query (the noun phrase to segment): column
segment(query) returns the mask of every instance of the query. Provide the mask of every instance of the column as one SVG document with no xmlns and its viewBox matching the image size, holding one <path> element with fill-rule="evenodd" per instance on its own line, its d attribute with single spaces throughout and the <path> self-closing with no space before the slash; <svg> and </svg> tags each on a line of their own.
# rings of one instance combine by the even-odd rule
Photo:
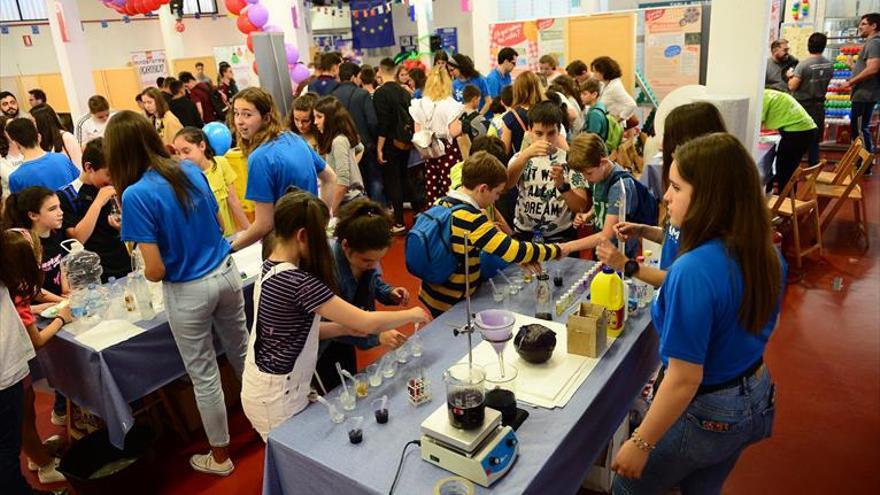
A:
<svg viewBox="0 0 880 495">
<path fill-rule="evenodd" d="M 310 11 L 303 6 L 303 0 L 264 0 L 260 2 L 269 10 L 269 19 L 268 23 L 280 27 L 285 36 L 285 42 L 294 44 L 300 52 L 299 60 L 306 64 L 312 60 L 310 50 L 311 40 Z"/>
<path fill-rule="evenodd" d="M 497 21 L 498 5 L 498 0 L 474 0 L 471 2 L 472 8 L 472 20 L 473 50 L 471 54 L 476 67 L 484 73 L 488 73 L 488 69 L 493 66 L 490 55 L 490 38 L 489 25 Z M 460 51 L 467 54 L 467 47 L 460 47 Z"/>
<path fill-rule="evenodd" d="M 63 2 L 59 0 L 45 0 L 54 47 L 71 114 L 74 122 L 84 115 L 88 113 L 87 99 L 96 93 L 92 72 L 92 66 L 84 38 L 77 2 Z"/>
<path fill-rule="evenodd" d="M 745 135 L 741 137 L 745 148 L 753 151 L 758 139 L 767 58 L 770 52 L 768 48 L 770 0 L 741 0 L 736 2 L 730 1 L 712 3 L 710 24 L 708 65 L 706 85 L 710 95 L 729 97 L 746 97 L 749 101 Z"/>
<path fill-rule="evenodd" d="M 171 10 L 170 6 L 167 4 L 161 6 L 158 11 L 159 13 L 159 23 L 166 59 L 168 63 L 169 70 L 173 72 L 175 70 L 173 61 L 184 58 L 185 54 L 183 34 L 176 31 L 177 16 Z"/>
<path fill-rule="evenodd" d="M 421 62 L 428 68 L 432 67 L 433 59 L 431 55 L 430 42 L 430 38 L 434 33 L 433 10 L 432 0 L 414 0 L 413 6 L 415 9 L 418 43 L 417 49 L 419 53 Z"/>
</svg>

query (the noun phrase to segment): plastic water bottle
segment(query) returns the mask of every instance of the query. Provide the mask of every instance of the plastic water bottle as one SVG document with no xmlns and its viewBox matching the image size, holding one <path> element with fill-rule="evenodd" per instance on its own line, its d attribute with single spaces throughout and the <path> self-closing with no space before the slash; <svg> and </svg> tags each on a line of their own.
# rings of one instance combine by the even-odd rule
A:
<svg viewBox="0 0 880 495">
<path fill-rule="evenodd" d="M 85 300 L 85 315 L 88 320 L 94 321 L 100 318 L 105 312 L 108 306 L 109 296 L 109 291 L 101 285 L 92 283 L 88 285 Z"/>
<path fill-rule="evenodd" d="M 114 277 L 110 277 L 108 280 L 109 292 L 107 314 L 107 319 L 127 319 L 127 313 L 125 309 L 124 292 L 125 289 L 123 283 Z"/>
<path fill-rule="evenodd" d="M 100 314 L 94 312 L 100 310 L 101 298 L 98 289 L 101 284 L 101 276 L 103 272 L 100 261 L 100 257 L 94 252 L 86 250 L 82 244 L 74 239 L 62 242 L 62 247 L 68 251 L 67 255 L 62 258 L 62 267 L 67 277 L 71 291 L 69 300 L 72 314 L 75 318 L 87 321 Z"/>
<path fill-rule="evenodd" d="M 142 320 L 152 320 L 156 314 L 153 308 L 149 290 L 147 284 L 144 274 L 140 271 L 132 272 L 128 275 L 128 289 L 130 294 L 134 296 L 140 316 Z"/>
</svg>

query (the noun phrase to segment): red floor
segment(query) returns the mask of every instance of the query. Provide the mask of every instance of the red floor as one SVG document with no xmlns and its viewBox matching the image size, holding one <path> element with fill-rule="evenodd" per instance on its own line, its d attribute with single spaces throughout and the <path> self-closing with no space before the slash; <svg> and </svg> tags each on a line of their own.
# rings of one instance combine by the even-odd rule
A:
<svg viewBox="0 0 880 495">
<path fill-rule="evenodd" d="M 778 385 L 778 408 L 774 437 L 747 450 L 726 484 L 724 494 L 847 494 L 880 493 L 880 308 L 880 268 L 878 261 L 880 211 L 876 198 L 880 197 L 880 178 L 868 179 L 866 190 L 870 227 L 871 247 L 866 253 L 855 237 L 850 207 L 837 218 L 825 238 L 825 258 L 808 260 L 803 282 L 788 285 L 780 324 L 768 348 L 766 360 Z M 170 438 L 159 455 L 164 459 L 159 470 L 164 482 L 163 494 L 260 494 L 263 468 L 263 448 L 239 409 L 231 412 L 232 454 L 237 469 L 229 478 L 218 478 L 193 472 L 186 463 L 191 453 L 208 451 L 204 438 L 188 446 L 179 445 L 181 441 Z M 386 279 L 393 285 L 404 285 L 416 294 L 417 282 L 406 273 L 402 260 L 402 242 L 397 241 L 385 261 Z M 38 393 L 39 428 L 44 437 L 61 429 L 48 423 L 51 395 Z M 379 351 L 359 354 L 361 367 L 378 357 Z M 836 292 L 831 288 L 836 277 L 842 278 L 842 289 Z"/>
</svg>

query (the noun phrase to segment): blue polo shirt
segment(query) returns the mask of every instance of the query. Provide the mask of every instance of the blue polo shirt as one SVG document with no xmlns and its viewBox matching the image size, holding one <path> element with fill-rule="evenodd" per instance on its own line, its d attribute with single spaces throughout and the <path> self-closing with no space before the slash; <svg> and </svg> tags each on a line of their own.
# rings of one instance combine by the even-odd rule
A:
<svg viewBox="0 0 880 495">
<path fill-rule="evenodd" d="M 715 238 L 680 256 L 671 267 L 652 307 L 652 320 L 660 336 L 660 357 L 666 366 L 670 357 L 703 366 L 703 383 L 708 385 L 722 383 L 740 375 L 759 359 L 776 324 L 787 270 L 784 260 L 780 255 L 782 290 L 776 308 L 758 335 L 750 334 L 740 323 L 738 313 L 743 296 L 743 276 L 738 262 L 731 256 L 721 240 Z"/>
<path fill-rule="evenodd" d="M 17 193 L 28 187 L 39 186 L 55 191 L 76 180 L 81 173 L 64 153 L 47 152 L 44 156 L 33 160 L 23 162 L 9 177 L 9 187 L 11 193 Z"/>
<path fill-rule="evenodd" d="M 122 223 L 121 238 L 125 241 L 157 244 L 166 270 L 165 281 L 174 282 L 184 282 L 198 279 L 214 270 L 230 253 L 231 247 L 224 237 L 216 217 L 218 206 L 213 193 L 202 171 L 190 161 L 184 160 L 179 166 L 194 187 L 189 190 L 192 206 L 185 209 L 179 202 L 170 183 L 154 170 L 148 170 L 137 182 L 125 189 L 122 195 Z"/>
<path fill-rule="evenodd" d="M 277 137 L 259 146 L 248 156 L 248 175 L 245 198 L 252 201 L 275 204 L 291 185 L 317 195 L 318 174 L 325 169 L 325 162 L 299 135 L 286 131 Z"/>
<path fill-rule="evenodd" d="M 500 96 L 501 92 L 503 88 L 512 84 L 512 77 L 510 73 L 502 75 L 498 67 L 496 67 L 486 77 L 486 81 L 489 95 L 493 98 Z"/>
</svg>

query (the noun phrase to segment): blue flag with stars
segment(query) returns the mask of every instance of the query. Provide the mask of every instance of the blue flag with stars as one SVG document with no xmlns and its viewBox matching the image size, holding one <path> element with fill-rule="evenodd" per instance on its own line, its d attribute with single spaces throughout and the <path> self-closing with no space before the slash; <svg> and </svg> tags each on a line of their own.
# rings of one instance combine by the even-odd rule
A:
<svg viewBox="0 0 880 495">
<path fill-rule="evenodd" d="M 396 45 L 393 27 L 393 23 L 390 4 L 383 0 L 351 0 L 350 5 L 352 13 L 351 17 L 354 49 L 365 49 L 392 46 Z"/>
</svg>

